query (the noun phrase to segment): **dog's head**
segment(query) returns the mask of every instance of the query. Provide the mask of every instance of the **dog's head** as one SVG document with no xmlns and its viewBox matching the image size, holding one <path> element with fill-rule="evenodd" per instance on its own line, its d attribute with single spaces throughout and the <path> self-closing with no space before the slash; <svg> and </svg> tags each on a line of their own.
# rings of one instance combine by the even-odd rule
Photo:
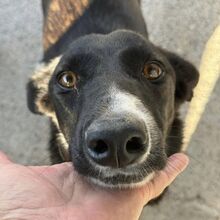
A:
<svg viewBox="0 0 220 220">
<path fill-rule="evenodd" d="M 80 38 L 72 43 L 67 52 L 38 71 L 32 78 L 29 84 L 29 107 L 33 112 L 45 114 L 51 117 L 65 138 L 66 144 L 69 148 L 70 156 L 77 171 L 99 185 L 122 187 L 140 184 L 147 180 L 155 170 L 160 170 L 165 166 L 167 157 L 165 151 L 166 139 L 173 122 L 177 109 L 182 102 L 192 99 L 193 90 L 198 80 L 198 72 L 191 64 L 171 53 L 165 51 L 155 46 L 138 34 L 128 31 L 117 31 L 107 35 L 93 34 Z"/>
</svg>

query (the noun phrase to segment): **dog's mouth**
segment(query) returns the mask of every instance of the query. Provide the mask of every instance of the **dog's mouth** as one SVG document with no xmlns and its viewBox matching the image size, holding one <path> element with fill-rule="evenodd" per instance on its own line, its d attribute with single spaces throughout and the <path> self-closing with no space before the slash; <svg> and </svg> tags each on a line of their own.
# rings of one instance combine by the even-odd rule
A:
<svg viewBox="0 0 220 220">
<path fill-rule="evenodd" d="M 88 181 L 96 185 L 106 188 L 124 189 L 129 188 L 134 188 L 139 187 L 145 184 L 154 178 L 155 172 L 153 171 L 144 177 L 142 176 L 138 176 L 134 174 L 118 174 L 100 179 L 101 178 L 88 177 Z"/>
<path fill-rule="evenodd" d="M 87 177 L 88 181 L 96 185 L 106 188 L 121 188 L 119 189 L 128 188 L 132 188 L 141 186 L 150 181 L 153 177 L 155 173 L 155 171 L 151 168 L 147 170 L 143 167 L 139 166 L 140 167 L 133 167 L 129 168 L 129 167 L 123 169 L 107 168 L 99 168 L 95 167 L 95 172 L 94 170 L 93 176 L 89 176 Z"/>
<path fill-rule="evenodd" d="M 77 156 L 73 158 L 73 163 L 74 167 L 82 177 L 86 179 L 91 184 L 105 188 L 122 189 L 139 187 L 143 185 L 152 180 L 152 179 L 157 171 L 161 170 L 165 167 L 167 158 L 165 154 L 161 149 L 157 149 L 158 152 L 154 152 L 148 155 L 146 159 L 139 163 L 132 164 L 128 166 L 119 168 L 100 166 L 95 163 L 87 158 L 80 158 Z"/>
<path fill-rule="evenodd" d="M 59 148 L 59 152 L 64 162 L 65 161 L 72 161 L 75 169 L 82 177 L 87 179 L 87 181 L 93 184 L 106 188 L 124 189 L 129 188 L 133 188 L 141 186 L 150 181 L 153 177 L 156 171 L 163 169 L 165 166 L 167 157 L 164 148 L 159 146 L 163 146 L 163 143 L 158 140 L 152 147 L 151 145 L 151 150 L 147 151 L 136 161 L 132 161 L 127 165 L 122 167 L 118 166 L 103 165 L 99 160 L 95 161 L 88 153 L 85 148 L 76 147 L 76 145 L 69 148 L 68 144 L 62 144 L 62 147 Z M 83 146 L 87 144 L 82 144 L 79 146 Z"/>
<path fill-rule="evenodd" d="M 133 165 L 129 167 L 123 169 L 119 168 L 114 168 L 98 166 L 94 164 L 90 160 L 91 166 L 90 164 L 90 168 L 93 167 L 94 169 L 93 171 L 89 173 L 89 176 L 87 176 L 87 180 L 91 183 L 102 187 L 109 188 L 121 188 L 119 189 L 128 188 L 132 188 L 141 186 L 148 182 L 153 178 L 155 173 L 154 169 L 149 166 L 150 165 L 146 166 L 147 165 L 143 163 L 138 166 L 137 167 Z M 62 147 L 63 148 L 59 148 L 59 153 L 63 160 L 67 162 L 71 161 L 71 157 L 69 153 L 68 148 Z"/>
</svg>

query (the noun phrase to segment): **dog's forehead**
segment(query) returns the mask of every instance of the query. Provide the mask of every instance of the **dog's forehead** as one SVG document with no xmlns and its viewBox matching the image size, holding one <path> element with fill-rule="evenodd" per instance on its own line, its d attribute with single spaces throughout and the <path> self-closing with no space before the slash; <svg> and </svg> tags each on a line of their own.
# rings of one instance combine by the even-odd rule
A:
<svg viewBox="0 0 220 220">
<path fill-rule="evenodd" d="M 126 31 L 120 30 L 122 31 L 116 31 L 109 34 L 91 34 L 78 39 L 72 43 L 68 51 L 66 52 L 69 54 L 87 53 L 92 52 L 99 52 L 112 51 L 112 52 L 124 49 L 131 47 L 140 47 L 145 46 L 145 48 L 148 44 L 146 40 L 140 35 L 134 32 L 130 31 Z"/>
</svg>

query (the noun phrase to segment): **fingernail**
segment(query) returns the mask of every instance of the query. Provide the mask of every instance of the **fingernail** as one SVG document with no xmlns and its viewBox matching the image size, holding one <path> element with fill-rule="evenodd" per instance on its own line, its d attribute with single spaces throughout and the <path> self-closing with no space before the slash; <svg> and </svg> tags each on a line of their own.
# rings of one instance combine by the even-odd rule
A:
<svg viewBox="0 0 220 220">
<path fill-rule="evenodd" d="M 180 170 L 182 171 L 188 166 L 189 162 L 189 160 L 188 156 L 183 153 L 177 153 L 169 157 L 169 159 L 175 167 L 176 167 Z"/>
</svg>

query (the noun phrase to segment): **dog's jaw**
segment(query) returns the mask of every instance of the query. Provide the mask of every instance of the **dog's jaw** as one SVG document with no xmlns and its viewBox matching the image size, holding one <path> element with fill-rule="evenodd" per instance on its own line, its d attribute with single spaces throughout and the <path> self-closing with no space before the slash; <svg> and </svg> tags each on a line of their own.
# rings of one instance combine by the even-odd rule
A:
<svg viewBox="0 0 220 220">
<path fill-rule="evenodd" d="M 155 174 L 154 170 L 153 172 L 152 172 L 143 179 L 142 181 L 133 183 L 114 184 L 108 183 L 104 183 L 104 182 L 99 180 L 99 179 L 89 177 L 87 178 L 89 182 L 90 182 L 95 185 L 105 188 L 116 189 L 130 189 L 137 188 L 143 186 L 148 183 L 154 178 Z"/>
</svg>

